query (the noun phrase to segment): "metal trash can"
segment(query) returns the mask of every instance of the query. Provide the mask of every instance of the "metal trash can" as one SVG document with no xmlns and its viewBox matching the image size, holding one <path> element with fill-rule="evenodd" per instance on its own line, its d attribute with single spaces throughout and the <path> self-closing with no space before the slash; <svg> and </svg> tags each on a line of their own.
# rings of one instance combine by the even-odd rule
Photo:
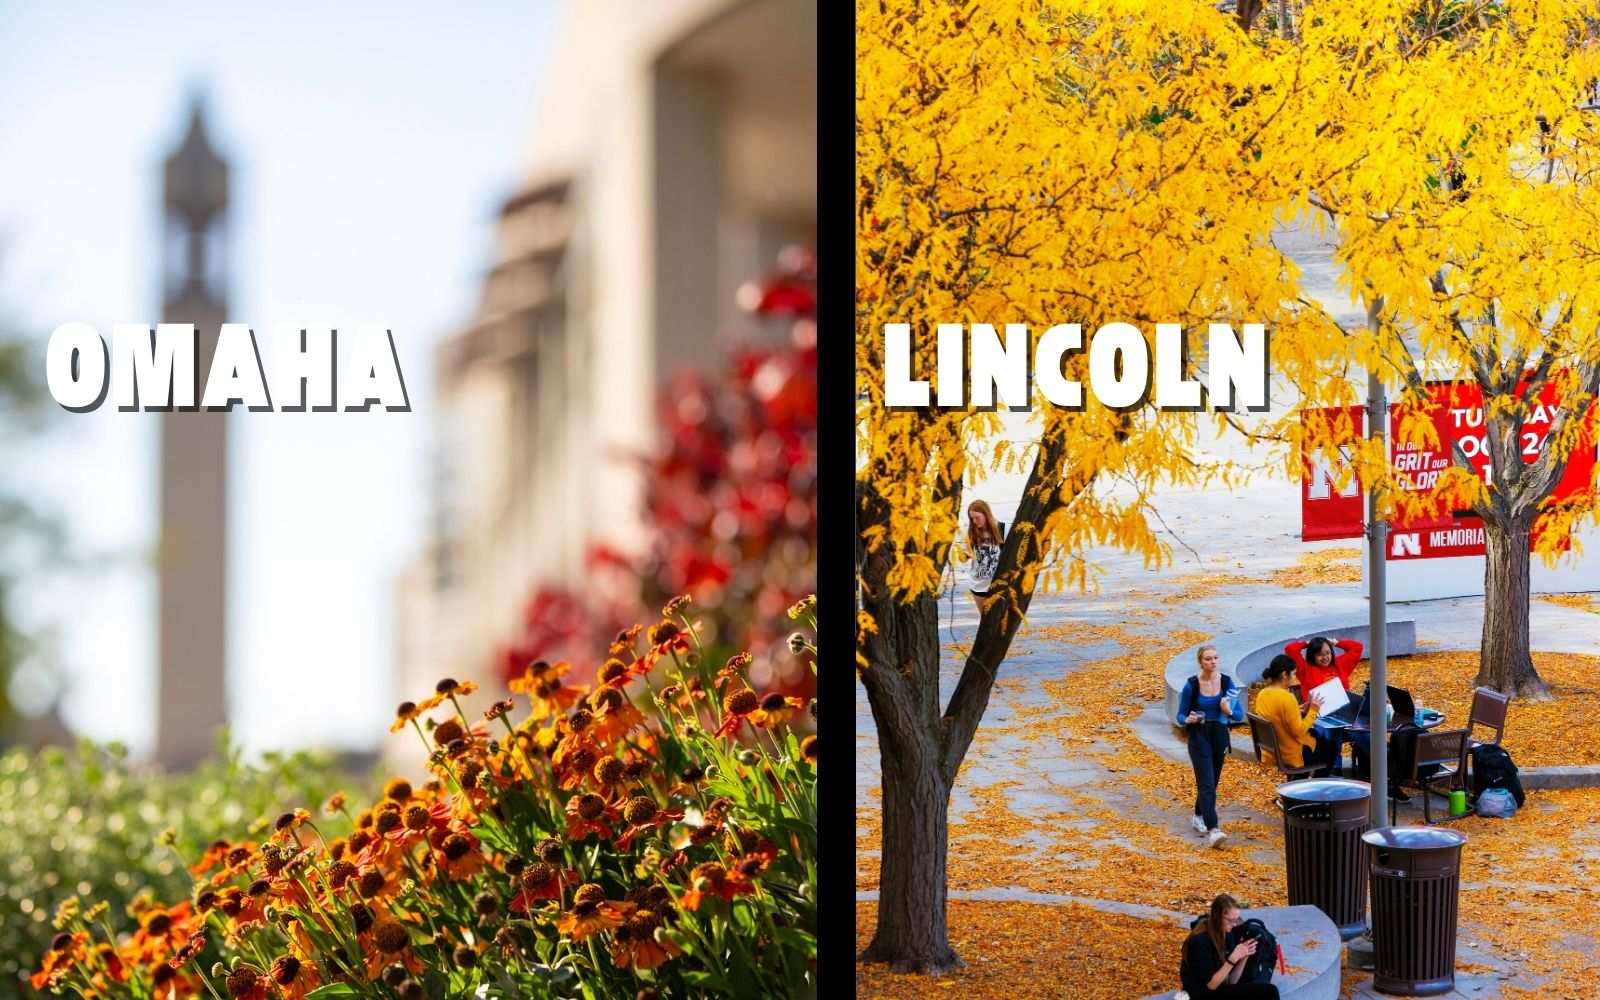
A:
<svg viewBox="0 0 1600 1000">
<path fill-rule="evenodd" d="M 1453 990 L 1460 873 L 1460 852 L 1467 839 L 1457 832 L 1427 827 L 1396 827 L 1371 831 L 1363 835 L 1370 856 L 1374 987 L 1384 993 L 1419 996 L 1440 994 Z"/>
<path fill-rule="evenodd" d="M 1288 905 L 1315 905 L 1337 925 L 1342 940 L 1360 936 L 1366 929 L 1367 874 L 1361 836 L 1369 829 L 1371 788 L 1367 782 L 1329 778 L 1292 781 L 1276 788 L 1284 819 Z"/>
</svg>

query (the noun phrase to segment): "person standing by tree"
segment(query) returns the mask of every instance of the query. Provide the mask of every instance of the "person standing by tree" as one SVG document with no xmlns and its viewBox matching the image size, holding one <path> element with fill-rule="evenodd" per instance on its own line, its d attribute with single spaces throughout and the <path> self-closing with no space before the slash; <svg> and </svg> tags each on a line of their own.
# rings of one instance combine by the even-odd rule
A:
<svg viewBox="0 0 1600 1000">
<path fill-rule="evenodd" d="M 1242 704 L 1232 678 L 1219 670 L 1219 654 L 1216 646 L 1206 645 L 1197 649 L 1198 673 L 1185 684 L 1180 700 L 1177 722 L 1185 728 L 1188 751 L 1195 777 L 1197 791 L 1192 822 L 1196 832 L 1207 835 L 1209 846 L 1215 847 L 1227 836 L 1220 826 L 1216 812 L 1216 790 L 1225 757 L 1230 749 L 1228 722 L 1231 717 L 1242 713 Z"/>
<path fill-rule="evenodd" d="M 988 593 L 998 568 L 1001 545 L 1003 541 L 1001 524 L 995 518 L 989 505 L 983 500 L 975 499 L 967 506 L 968 522 L 967 538 L 974 556 L 969 566 L 969 591 L 980 613 L 983 608 L 982 600 Z"/>
</svg>

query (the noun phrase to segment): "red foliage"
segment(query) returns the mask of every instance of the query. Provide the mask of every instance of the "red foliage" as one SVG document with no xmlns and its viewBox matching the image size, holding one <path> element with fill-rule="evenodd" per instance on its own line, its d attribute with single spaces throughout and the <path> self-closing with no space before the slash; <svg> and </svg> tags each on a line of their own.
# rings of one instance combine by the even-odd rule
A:
<svg viewBox="0 0 1600 1000">
<path fill-rule="evenodd" d="M 714 374 L 685 369 L 670 372 L 659 400 L 659 451 L 644 459 L 645 520 L 652 541 L 634 570 L 645 609 L 659 608 L 670 597 L 687 593 L 695 600 L 689 613 L 702 624 L 708 646 L 720 636 L 747 636 L 756 657 L 755 675 L 790 693 L 814 696 L 814 674 L 782 641 L 792 627 L 785 610 L 815 589 L 816 535 L 816 439 L 817 421 L 815 257 L 811 251 L 792 247 L 781 255 L 777 272 L 741 290 L 739 298 L 759 316 L 790 320 L 786 344 L 740 347 L 731 353 L 726 371 Z M 531 659 L 554 659 L 558 649 L 604 646 L 623 620 L 639 610 L 600 606 L 597 594 L 550 587 L 534 594 L 527 605 L 525 634 L 506 658 L 505 669 L 519 675 Z M 615 566 L 624 559 L 608 549 L 591 552 L 592 566 Z"/>
</svg>

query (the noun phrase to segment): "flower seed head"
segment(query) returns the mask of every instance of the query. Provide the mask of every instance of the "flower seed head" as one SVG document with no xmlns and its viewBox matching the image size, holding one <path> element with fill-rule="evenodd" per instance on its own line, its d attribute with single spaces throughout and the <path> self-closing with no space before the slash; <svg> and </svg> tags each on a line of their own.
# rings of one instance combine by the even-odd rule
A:
<svg viewBox="0 0 1600 1000">
<path fill-rule="evenodd" d="M 789 637 L 788 644 L 792 653 L 798 655 L 804 652 L 808 645 L 808 641 L 802 633 L 796 632 Z"/>
<path fill-rule="evenodd" d="M 524 870 L 529 860 L 520 855 L 513 854 L 506 859 L 504 867 L 507 874 L 516 877 Z"/>
<path fill-rule="evenodd" d="M 598 713 L 604 712 L 608 714 L 617 712 L 622 708 L 626 700 L 621 691 L 613 687 L 603 687 L 593 693 L 590 697 L 591 707 Z"/>
<path fill-rule="evenodd" d="M 654 800 L 645 796 L 637 796 L 628 800 L 623 811 L 624 818 L 631 824 L 636 826 L 645 824 L 655 817 L 659 810 Z"/>
<path fill-rule="evenodd" d="M 598 757 L 596 753 L 586 747 L 580 746 L 573 750 L 567 757 L 568 765 L 571 769 L 577 772 L 587 772 L 596 764 Z"/>
<path fill-rule="evenodd" d="M 284 955 L 275 960 L 272 966 L 270 975 L 273 981 L 280 986 L 287 986 L 293 984 L 301 970 L 301 964 L 298 958 L 291 955 Z"/>
<path fill-rule="evenodd" d="M 478 955 L 470 946 L 460 945 L 453 950 L 452 958 L 457 968 L 470 969 L 476 967 Z"/>
<path fill-rule="evenodd" d="M 742 688 L 729 693 L 724 700 L 724 708 L 727 713 L 739 715 L 745 715 L 759 707 L 760 700 L 753 690 Z"/>
<path fill-rule="evenodd" d="M 808 762 L 814 765 L 817 763 L 817 736 L 813 734 L 806 737 L 801 743 L 800 749 L 803 758 Z"/>
<path fill-rule="evenodd" d="M 392 987 L 397 987 L 402 983 L 408 981 L 408 971 L 404 966 L 397 963 L 385 967 L 381 975 L 384 982 Z"/>
<path fill-rule="evenodd" d="M 374 828 L 380 835 L 388 833 L 401 825 L 402 821 L 400 816 L 397 812 L 389 811 L 384 811 L 379 813 L 374 821 Z"/>
<path fill-rule="evenodd" d="M 256 987 L 259 975 L 254 968 L 246 964 L 242 964 L 226 977 L 225 981 L 226 989 L 231 997 L 243 997 Z"/>
<path fill-rule="evenodd" d="M 593 772 L 596 781 L 603 786 L 613 785 L 622 780 L 625 764 L 618 758 L 609 756 L 601 759 L 595 766 Z"/>
<path fill-rule="evenodd" d="M 620 659 L 610 658 L 600 667 L 597 673 L 597 679 L 602 684 L 608 684 L 621 678 L 627 674 L 627 667 Z"/>
<path fill-rule="evenodd" d="M 678 636 L 682 631 L 676 623 L 668 620 L 664 620 L 650 628 L 647 634 L 647 641 L 653 646 L 658 646 Z"/>
<path fill-rule="evenodd" d="M 544 838 L 537 844 L 535 849 L 541 859 L 553 864 L 563 857 L 563 848 L 561 842 L 554 838 Z"/>
<path fill-rule="evenodd" d="M 365 898 L 370 898 L 383 889 L 386 880 L 384 874 L 376 869 L 366 871 L 361 875 L 357 884 L 358 891 Z"/>
<path fill-rule="evenodd" d="M 574 902 L 579 904 L 586 903 L 593 905 L 605 900 L 606 896 L 602 887 L 594 883 L 586 883 L 578 887 L 574 894 Z"/>
<path fill-rule="evenodd" d="M 358 903 L 350 908 L 350 914 L 358 934 L 364 933 L 372 928 L 375 921 L 375 916 L 372 910 L 364 904 Z"/>
<path fill-rule="evenodd" d="M 384 798 L 390 800 L 401 803 L 408 801 L 413 795 L 413 786 L 408 780 L 402 777 L 393 777 L 384 785 Z"/>
<path fill-rule="evenodd" d="M 462 739 L 466 735 L 464 729 L 458 720 L 452 718 L 441 723 L 434 728 L 433 738 L 436 744 L 441 747 L 445 747 L 456 739 Z"/>
<path fill-rule="evenodd" d="M 593 793 L 584 793 L 579 799 L 576 808 L 577 813 L 585 820 L 592 821 L 598 819 L 605 811 L 605 801 L 600 796 Z"/>
<path fill-rule="evenodd" d="M 428 809 L 420 805 L 411 805 L 405 809 L 403 821 L 405 826 L 410 830 L 419 831 L 427 828 L 430 820 L 430 814 Z"/>
<path fill-rule="evenodd" d="M 493 916 L 498 910 L 498 898 L 490 891 L 481 891 L 473 897 L 472 904 L 474 912 L 480 916 Z"/>
<path fill-rule="evenodd" d="M 445 678 L 436 683 L 435 689 L 436 693 L 443 695 L 447 695 L 456 690 L 460 685 L 453 679 L 449 678 Z"/>
<path fill-rule="evenodd" d="M 444 839 L 442 846 L 442 850 L 446 858 L 451 861 L 457 861 L 464 857 L 472 848 L 471 841 L 465 836 L 458 834 L 451 834 Z"/>
<path fill-rule="evenodd" d="M 335 889 L 342 888 L 356 872 L 356 866 L 348 861 L 339 860 L 328 867 L 328 877 L 329 885 Z"/>
<path fill-rule="evenodd" d="M 580 733 L 586 730 L 593 721 L 593 714 L 586 709 L 579 708 L 568 718 L 568 726 L 573 733 Z"/>
<path fill-rule="evenodd" d="M 764 711 L 771 712 L 777 711 L 784 708 L 787 703 L 785 697 L 780 693 L 774 692 L 768 694 L 762 698 L 760 706 Z"/>
<path fill-rule="evenodd" d="M 531 863 L 520 875 L 520 882 L 523 889 L 529 892 L 535 892 L 556 877 L 557 871 L 554 866 L 542 861 Z"/>
<path fill-rule="evenodd" d="M 377 926 L 374 933 L 374 942 L 382 953 L 389 954 L 398 953 L 407 947 L 410 942 L 409 934 L 403 926 L 394 922 L 385 922 Z"/>
</svg>

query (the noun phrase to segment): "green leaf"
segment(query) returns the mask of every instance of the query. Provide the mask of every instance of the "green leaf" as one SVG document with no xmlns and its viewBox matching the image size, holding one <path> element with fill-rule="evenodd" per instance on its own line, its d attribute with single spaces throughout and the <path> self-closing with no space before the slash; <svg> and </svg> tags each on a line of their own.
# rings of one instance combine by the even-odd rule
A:
<svg viewBox="0 0 1600 1000">
<path fill-rule="evenodd" d="M 356 997 L 361 995 L 354 985 L 346 983 L 332 983 L 318 988 L 307 994 L 307 1000 L 326 1000 L 337 997 Z"/>
</svg>

